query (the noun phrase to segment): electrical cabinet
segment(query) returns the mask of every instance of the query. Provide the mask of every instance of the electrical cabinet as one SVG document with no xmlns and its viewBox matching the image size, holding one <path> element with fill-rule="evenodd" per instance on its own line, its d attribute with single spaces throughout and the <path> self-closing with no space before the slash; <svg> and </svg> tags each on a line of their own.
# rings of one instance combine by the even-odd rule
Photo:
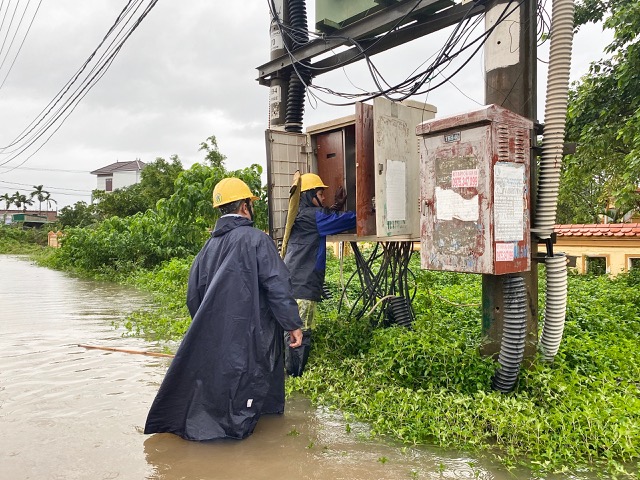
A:
<svg viewBox="0 0 640 480">
<path fill-rule="evenodd" d="M 421 267 L 426 269 L 500 275 L 530 270 L 530 151 L 533 122 L 497 105 L 490 105 L 479 110 L 422 123 L 415 130 L 420 139 L 421 177 Z"/>
<path fill-rule="evenodd" d="M 328 187 L 325 192 L 327 203 L 331 203 L 337 188 L 342 185 L 348 195 L 345 209 L 356 212 L 357 221 L 356 230 L 346 235 L 352 240 L 419 240 L 420 225 L 419 204 L 420 156 L 415 129 L 418 124 L 434 117 L 436 109 L 431 105 L 413 101 L 394 102 L 384 98 L 376 98 L 372 104 L 357 103 L 353 115 L 310 126 L 303 135 L 272 130 L 267 130 L 267 168 L 270 222 L 270 234 L 277 240 L 282 238 L 286 217 L 290 184 L 295 171 L 318 173 Z"/>
<path fill-rule="evenodd" d="M 274 240 L 281 241 L 284 236 L 291 184 L 296 171 L 303 173 L 310 171 L 311 159 L 307 135 L 267 129 L 266 133 L 268 204 L 269 232 Z"/>
<path fill-rule="evenodd" d="M 316 0 L 315 7 L 316 29 L 322 32 L 330 32 L 350 24 L 382 9 L 398 0 L 352 0 L 348 1 L 338 0 Z"/>
</svg>

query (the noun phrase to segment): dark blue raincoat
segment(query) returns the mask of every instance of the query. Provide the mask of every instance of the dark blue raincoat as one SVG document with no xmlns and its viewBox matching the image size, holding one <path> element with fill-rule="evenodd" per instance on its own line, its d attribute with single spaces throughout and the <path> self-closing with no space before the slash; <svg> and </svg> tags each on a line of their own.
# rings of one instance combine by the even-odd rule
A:
<svg viewBox="0 0 640 480">
<path fill-rule="evenodd" d="M 326 266 L 326 236 L 340 233 L 355 228 L 356 224 L 356 215 L 352 212 L 334 212 L 328 209 L 313 205 L 313 191 L 306 191 L 301 194 L 299 210 L 292 228 L 284 261 L 290 271 L 294 298 L 318 301 L 322 300 L 322 287 L 324 283 Z"/>
<path fill-rule="evenodd" d="M 191 269 L 188 287 L 187 304 L 193 320 L 168 370 L 150 410 L 145 427 L 145 434 L 164 432 L 173 433 L 189 440 L 209 440 L 227 437 L 241 439 L 251 434 L 261 414 L 282 413 L 284 408 L 283 332 L 300 328 L 302 324 L 292 292 L 288 272 L 271 238 L 252 226 L 252 222 L 241 216 L 223 216 L 218 221 L 212 235 L 195 259 Z"/>
</svg>

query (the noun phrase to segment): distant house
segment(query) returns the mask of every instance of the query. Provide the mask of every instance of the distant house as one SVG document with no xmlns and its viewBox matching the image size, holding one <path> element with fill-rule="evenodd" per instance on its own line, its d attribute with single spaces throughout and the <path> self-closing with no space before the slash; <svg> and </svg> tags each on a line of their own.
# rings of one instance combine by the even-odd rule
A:
<svg viewBox="0 0 640 480">
<path fill-rule="evenodd" d="M 614 276 L 622 272 L 627 272 L 632 269 L 640 269 L 640 223 L 619 223 L 615 224 L 588 224 L 556 225 L 554 229 L 556 240 L 554 251 L 566 253 L 569 259 L 569 266 L 575 268 L 580 273 L 609 274 Z"/>
<path fill-rule="evenodd" d="M 127 162 L 116 162 L 93 171 L 89 173 L 97 176 L 97 185 L 96 189 L 110 192 L 116 189 L 139 183 L 142 169 L 147 165 L 137 158 L 136 160 Z"/>
</svg>

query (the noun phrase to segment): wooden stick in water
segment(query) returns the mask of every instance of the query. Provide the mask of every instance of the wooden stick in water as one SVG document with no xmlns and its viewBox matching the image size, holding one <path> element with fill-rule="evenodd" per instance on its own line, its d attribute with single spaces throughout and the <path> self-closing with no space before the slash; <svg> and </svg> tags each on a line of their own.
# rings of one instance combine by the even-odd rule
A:
<svg viewBox="0 0 640 480">
<path fill-rule="evenodd" d="M 89 349 L 95 349 L 123 353 L 145 355 L 149 356 L 164 357 L 172 358 L 175 356 L 172 354 L 160 353 L 156 352 L 142 351 L 125 349 L 121 348 L 100 346 L 88 345 L 82 344 L 78 344 L 78 347 Z"/>
</svg>

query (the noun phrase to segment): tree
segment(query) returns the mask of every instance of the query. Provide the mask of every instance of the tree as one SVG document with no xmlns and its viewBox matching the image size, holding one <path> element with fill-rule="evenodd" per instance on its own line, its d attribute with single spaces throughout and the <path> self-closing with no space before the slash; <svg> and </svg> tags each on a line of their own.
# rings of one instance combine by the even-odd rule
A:
<svg viewBox="0 0 640 480">
<path fill-rule="evenodd" d="M 137 213 L 146 211 L 148 206 L 143 194 L 140 183 L 117 189 L 111 192 L 107 192 L 100 190 L 95 190 L 92 192 L 96 213 L 100 219 L 106 219 L 114 216 L 125 217 L 133 215 Z"/>
<path fill-rule="evenodd" d="M 100 190 L 93 190 L 93 199 L 96 203 L 96 212 L 100 219 L 106 219 L 114 216 L 123 217 L 131 216 L 137 213 L 143 213 L 149 210 L 155 210 L 157 202 L 161 199 L 170 197 L 175 191 L 175 181 L 184 168 L 177 155 L 173 155 L 170 163 L 160 157 L 145 166 L 141 173 L 141 181 L 136 184 L 117 189 L 112 192 L 107 192 Z"/>
<path fill-rule="evenodd" d="M 75 202 L 74 207 L 66 206 L 61 209 L 58 215 L 58 221 L 62 228 L 67 227 L 85 227 L 95 223 L 94 207 L 83 201 Z"/>
<path fill-rule="evenodd" d="M 45 195 L 44 201 L 46 201 L 47 207 L 47 213 L 51 207 L 52 202 L 53 203 L 56 204 L 56 210 L 57 208 L 57 201 L 52 198 L 49 192 L 47 192 L 46 197 Z"/>
<path fill-rule="evenodd" d="M 603 27 L 614 30 L 614 39 L 604 52 L 611 57 L 591 64 L 589 72 L 570 90 L 567 124 L 567 140 L 578 142 L 576 153 L 568 158 L 563 167 L 559 196 L 558 222 L 563 223 L 581 223 L 587 221 L 596 221 L 601 216 L 615 211 L 618 218 L 621 212 L 628 212 L 640 207 L 640 96 L 640 3 L 635 0 L 583 0 L 576 8 L 576 22 L 577 28 L 586 23 L 604 20 Z"/>
<path fill-rule="evenodd" d="M 180 173 L 184 171 L 181 161 L 177 155 L 172 155 L 168 163 L 164 158 L 159 157 L 153 162 L 147 164 L 141 173 L 141 190 L 148 208 L 155 209 L 157 201 L 163 198 L 169 198 L 175 191 L 175 182 Z"/>
<path fill-rule="evenodd" d="M 220 153 L 215 135 L 210 135 L 200 146 L 199 151 L 206 151 L 205 160 L 213 167 L 223 167 L 226 156 Z"/>
<path fill-rule="evenodd" d="M 30 197 L 32 200 L 35 196 L 39 202 L 39 213 L 41 213 L 41 206 L 43 202 L 47 200 L 48 196 L 50 195 L 49 192 L 43 189 L 43 185 L 39 185 L 37 186 L 33 186 L 34 190 L 34 191 L 30 193 Z"/>
<path fill-rule="evenodd" d="M 23 194 L 22 195 L 19 191 L 15 191 L 17 192 L 13 195 L 13 203 L 18 209 L 22 208 L 25 213 L 28 205 L 29 206 L 33 204 L 33 202 L 30 198 Z"/>
<path fill-rule="evenodd" d="M 9 195 L 8 193 L 4 193 L 4 194 L 0 196 L 0 200 L 3 200 L 5 203 L 5 210 L 3 218 L 3 224 L 7 223 L 6 222 L 6 219 L 7 211 L 14 201 L 14 197 Z"/>
</svg>

